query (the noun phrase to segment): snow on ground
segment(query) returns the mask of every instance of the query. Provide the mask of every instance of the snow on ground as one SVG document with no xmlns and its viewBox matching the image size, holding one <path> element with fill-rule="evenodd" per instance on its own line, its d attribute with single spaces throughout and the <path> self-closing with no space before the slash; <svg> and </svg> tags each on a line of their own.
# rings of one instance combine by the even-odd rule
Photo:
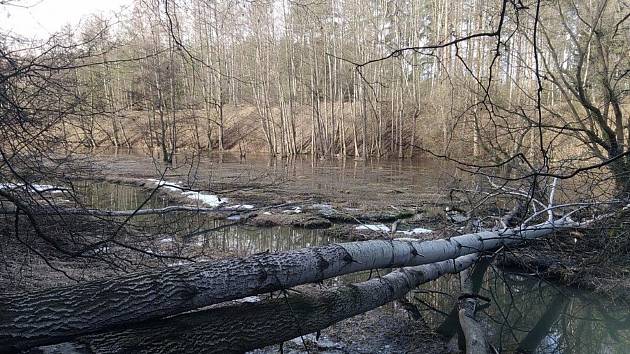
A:
<svg viewBox="0 0 630 354">
<path fill-rule="evenodd" d="M 235 300 L 235 302 L 242 303 L 256 303 L 261 301 L 261 298 L 258 296 L 250 296 Z"/>
<path fill-rule="evenodd" d="M 148 181 L 169 191 L 181 191 L 183 188 L 176 182 L 169 182 L 162 180 L 152 179 L 148 179 Z"/>
<path fill-rule="evenodd" d="M 209 207 L 216 207 L 222 204 L 227 202 L 227 198 L 220 198 L 216 195 L 193 191 L 184 191 L 185 188 L 181 186 L 181 182 L 172 182 L 162 181 L 154 179 L 148 179 L 149 182 L 166 190 L 170 192 L 177 192 L 186 197 L 190 199 L 194 200 L 198 203 L 200 202 Z"/>
<path fill-rule="evenodd" d="M 217 195 L 207 194 L 199 192 L 191 191 L 181 193 L 191 199 L 204 204 L 211 207 L 216 207 L 226 202 L 226 199 L 220 199 Z"/>
<path fill-rule="evenodd" d="M 383 224 L 366 224 L 358 226 L 354 229 L 359 230 L 365 230 L 376 231 L 389 232 L 391 231 L 389 227 Z"/>
<path fill-rule="evenodd" d="M 250 210 L 255 208 L 253 207 L 255 206 L 246 204 L 240 205 L 242 204 L 235 204 L 237 205 L 233 205 L 225 207 L 225 209 L 233 210 L 238 209 L 245 209 Z"/>
<path fill-rule="evenodd" d="M 391 232 L 391 228 L 383 224 L 366 224 L 355 227 L 357 228 L 354 229 L 359 230 L 379 231 L 384 232 Z M 418 234 L 429 233 L 433 230 L 422 228 L 415 228 L 411 230 L 400 230 L 396 233 L 401 233 L 405 235 L 413 235 Z"/>
<path fill-rule="evenodd" d="M 51 185 L 43 184 L 30 184 L 29 187 L 31 191 L 41 192 L 58 193 L 62 193 L 62 188 Z M 0 189 L 12 189 L 23 188 L 25 184 L 21 183 L 16 184 L 14 183 L 0 183 Z"/>
<path fill-rule="evenodd" d="M 32 184 L 31 187 L 34 190 L 40 192 L 60 193 L 62 192 L 59 187 L 57 187 L 50 185 L 44 185 Z"/>
<path fill-rule="evenodd" d="M 431 233 L 432 231 L 433 230 L 422 228 L 415 228 L 411 230 L 397 231 L 398 233 L 402 233 L 406 235 L 410 235 L 427 233 Z"/>
<path fill-rule="evenodd" d="M 283 210 L 283 213 L 290 213 L 297 214 L 302 213 L 302 208 L 299 206 L 297 206 L 291 209 Z"/>
</svg>

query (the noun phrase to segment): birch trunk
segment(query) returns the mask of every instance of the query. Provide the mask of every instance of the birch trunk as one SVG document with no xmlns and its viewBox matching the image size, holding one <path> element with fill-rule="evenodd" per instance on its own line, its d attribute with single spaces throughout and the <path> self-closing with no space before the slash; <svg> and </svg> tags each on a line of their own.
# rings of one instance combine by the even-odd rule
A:
<svg viewBox="0 0 630 354">
<path fill-rule="evenodd" d="M 333 288 L 321 291 L 305 292 L 256 303 L 247 303 L 211 309 L 154 321 L 123 330 L 83 336 L 72 341 L 49 349 L 59 348 L 64 352 L 95 353 L 239 353 L 285 341 L 324 329 L 337 322 L 371 310 L 402 297 L 420 284 L 433 280 L 447 273 L 456 273 L 471 266 L 477 258 L 476 254 L 428 265 L 404 268 L 381 277 L 357 284 Z"/>
<path fill-rule="evenodd" d="M 499 232 L 488 231 L 438 240 L 419 242 L 396 240 L 376 240 L 336 244 L 272 254 L 258 254 L 242 259 L 229 259 L 213 262 L 203 262 L 132 274 L 113 279 L 98 280 L 76 285 L 37 291 L 0 294 L 0 351 L 57 342 L 72 336 L 103 330 L 109 327 L 167 316 L 239 298 L 321 281 L 335 276 L 373 269 L 402 267 L 429 264 L 521 242 L 548 234 L 559 228 L 574 225 L 566 222 L 548 222 L 525 229 L 506 229 Z"/>
</svg>

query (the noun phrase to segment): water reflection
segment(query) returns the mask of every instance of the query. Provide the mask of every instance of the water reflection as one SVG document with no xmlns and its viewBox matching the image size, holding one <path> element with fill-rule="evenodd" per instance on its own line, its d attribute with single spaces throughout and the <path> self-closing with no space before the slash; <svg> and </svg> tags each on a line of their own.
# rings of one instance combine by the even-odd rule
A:
<svg viewBox="0 0 630 354">
<path fill-rule="evenodd" d="M 326 244 L 339 241 L 336 239 L 327 235 L 321 230 L 315 230 L 299 229 L 288 227 L 255 228 L 244 226 L 230 226 L 207 235 L 195 236 L 192 240 L 207 249 L 230 253 L 242 256 L 262 252 L 271 252 L 284 251 Z"/>
<path fill-rule="evenodd" d="M 630 311 L 627 306 L 612 304 L 608 299 L 592 294 L 544 282 L 537 278 L 491 269 L 486 274 L 479 294 L 491 299 L 491 305 L 482 311 L 481 320 L 488 329 L 490 341 L 502 352 L 546 353 L 628 353 L 630 346 Z M 422 286 L 420 291 L 411 296 L 418 306 L 425 309 L 427 321 L 437 328 L 444 324 L 447 314 L 453 308 L 460 290 L 458 276 L 450 276 Z M 426 304 L 443 312 L 443 314 L 428 309 Z"/>
<path fill-rule="evenodd" d="M 143 208 L 161 208 L 168 205 L 168 200 L 160 196 L 154 196 L 149 199 L 150 193 L 140 188 L 135 186 L 105 182 L 89 181 L 79 181 L 74 184 L 74 187 L 77 192 L 77 197 L 82 204 L 90 208 L 110 210 L 134 210 L 147 201 Z"/>
<path fill-rule="evenodd" d="M 315 191 L 335 189 L 350 190 L 365 188 L 384 191 L 394 188 L 399 190 L 412 189 L 416 192 L 431 194 L 441 194 L 447 184 L 452 182 L 454 176 L 455 180 L 466 179 L 465 175 L 451 163 L 431 158 L 402 159 L 386 159 L 372 158 L 360 161 L 349 158 L 314 159 L 309 156 L 299 156 L 283 158 L 273 157 L 265 154 L 255 155 L 248 155 L 247 159 L 241 159 L 237 153 L 213 153 L 209 156 L 193 155 L 187 152 L 175 155 L 173 163 L 166 165 L 158 159 L 154 160 L 144 152 L 123 150 L 113 155 L 111 150 L 92 154 L 110 159 L 107 164 L 113 166 L 120 164 L 123 169 L 130 164 L 143 164 L 161 171 L 167 166 L 174 171 L 181 167 L 183 171 L 198 171 L 200 180 L 206 181 L 206 177 L 200 177 L 207 172 L 213 181 L 222 182 L 222 177 L 229 176 L 228 180 L 234 182 L 237 177 L 240 183 L 259 180 L 261 176 L 271 177 L 275 180 L 288 180 L 296 181 L 310 190 Z M 189 175 L 194 177 L 196 172 Z"/>
<path fill-rule="evenodd" d="M 235 223 L 230 220 L 216 220 L 202 213 L 169 213 L 137 216 L 127 223 L 132 227 L 143 230 L 147 235 L 158 235 L 158 243 L 164 246 L 171 244 L 188 244 L 196 247 L 204 254 L 210 254 L 214 252 L 243 256 L 255 253 L 283 251 L 326 244 L 339 241 L 321 230 L 311 230 L 288 227 L 281 227 L 259 228 L 240 225 L 228 226 Z M 149 198 L 151 193 L 138 187 L 102 182 L 81 182 L 75 186 L 79 194 L 79 198 L 87 207 L 111 210 L 134 210 L 144 204 L 143 208 L 161 208 L 169 205 L 169 200 L 165 197 L 155 195 Z"/>
</svg>

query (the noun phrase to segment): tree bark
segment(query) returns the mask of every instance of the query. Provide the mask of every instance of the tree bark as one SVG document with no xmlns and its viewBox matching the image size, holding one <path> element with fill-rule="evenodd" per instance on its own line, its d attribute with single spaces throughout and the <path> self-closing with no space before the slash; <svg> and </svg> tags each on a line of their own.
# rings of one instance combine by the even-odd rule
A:
<svg viewBox="0 0 630 354">
<path fill-rule="evenodd" d="M 471 266 L 477 259 L 477 255 L 469 255 L 460 258 L 416 267 L 408 267 L 365 282 L 318 291 L 303 292 L 256 303 L 245 303 L 196 312 L 139 324 L 131 328 L 79 337 L 71 342 L 42 349 L 60 349 L 64 352 L 89 353 L 239 353 L 285 341 L 324 329 L 339 321 L 368 311 L 400 298 L 419 285 L 449 273 L 456 273 Z"/>
</svg>

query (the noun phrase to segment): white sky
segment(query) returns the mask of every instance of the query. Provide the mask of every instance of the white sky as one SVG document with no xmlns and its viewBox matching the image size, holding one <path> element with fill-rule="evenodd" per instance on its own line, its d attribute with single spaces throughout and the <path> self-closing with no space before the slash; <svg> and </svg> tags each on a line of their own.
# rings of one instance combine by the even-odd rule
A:
<svg viewBox="0 0 630 354">
<path fill-rule="evenodd" d="M 107 14 L 113 11 L 117 11 L 123 6 L 130 6 L 133 0 L 14 0 L 14 3 L 20 6 L 4 5 L 0 5 L 0 30 L 5 33 L 8 32 L 14 35 L 20 35 L 29 38 L 36 38 L 43 39 L 47 38 L 50 34 L 60 30 L 64 25 L 68 24 L 75 25 L 79 23 L 82 17 L 94 13 L 102 13 Z"/>
</svg>

